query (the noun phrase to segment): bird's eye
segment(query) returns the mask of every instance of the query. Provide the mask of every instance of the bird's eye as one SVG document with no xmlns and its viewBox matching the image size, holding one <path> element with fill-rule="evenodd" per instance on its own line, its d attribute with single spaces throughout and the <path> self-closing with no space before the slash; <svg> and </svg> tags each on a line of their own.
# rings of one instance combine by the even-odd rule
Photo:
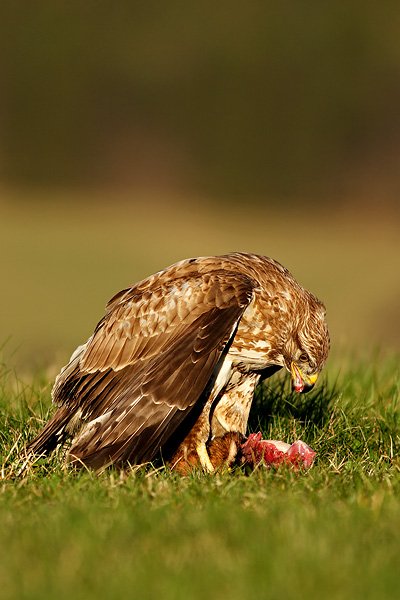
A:
<svg viewBox="0 0 400 600">
<path fill-rule="evenodd" d="M 306 362 L 308 361 L 308 357 L 307 353 L 303 352 L 300 355 L 299 360 L 302 362 Z"/>
</svg>

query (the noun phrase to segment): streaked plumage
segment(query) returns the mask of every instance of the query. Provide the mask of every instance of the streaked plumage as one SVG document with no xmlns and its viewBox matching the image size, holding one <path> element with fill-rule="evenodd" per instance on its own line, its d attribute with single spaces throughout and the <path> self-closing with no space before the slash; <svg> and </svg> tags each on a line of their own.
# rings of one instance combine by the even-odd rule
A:
<svg viewBox="0 0 400 600">
<path fill-rule="evenodd" d="M 298 284 L 289 272 L 276 261 L 262 256 L 236 253 L 227 255 L 184 260 L 118 293 L 108 303 L 105 315 L 86 344 L 79 347 L 57 377 L 52 394 L 57 410 L 42 432 L 27 448 L 30 453 L 50 452 L 68 435 L 73 436 L 68 459 L 75 464 L 100 469 L 110 465 L 136 464 L 150 461 L 160 455 L 182 472 L 197 464 L 210 471 L 221 461 L 212 456 L 212 447 L 222 446 L 215 441 L 245 435 L 254 390 L 258 382 L 282 367 L 291 372 L 295 388 L 300 391 L 313 385 L 326 359 L 329 349 L 329 337 L 322 303 Z M 236 451 L 228 439 L 226 460 Z"/>
</svg>

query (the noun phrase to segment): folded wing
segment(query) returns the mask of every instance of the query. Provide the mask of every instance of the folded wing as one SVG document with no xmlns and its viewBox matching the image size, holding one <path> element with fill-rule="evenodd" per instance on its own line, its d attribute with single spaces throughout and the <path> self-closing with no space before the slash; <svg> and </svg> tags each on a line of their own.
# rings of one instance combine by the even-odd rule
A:
<svg viewBox="0 0 400 600">
<path fill-rule="evenodd" d="M 87 344 L 79 349 L 57 379 L 53 392 L 53 398 L 62 413 L 67 409 L 84 423 L 73 443 L 69 454 L 72 460 L 97 469 L 112 463 L 139 463 L 151 460 L 166 444 L 170 444 L 179 426 L 194 419 L 201 410 L 243 313 L 252 299 L 256 281 L 240 274 L 217 270 L 206 274 L 198 274 L 166 280 L 161 276 L 154 281 L 150 289 L 132 288 L 120 293 L 109 303 L 107 312 Z"/>
</svg>

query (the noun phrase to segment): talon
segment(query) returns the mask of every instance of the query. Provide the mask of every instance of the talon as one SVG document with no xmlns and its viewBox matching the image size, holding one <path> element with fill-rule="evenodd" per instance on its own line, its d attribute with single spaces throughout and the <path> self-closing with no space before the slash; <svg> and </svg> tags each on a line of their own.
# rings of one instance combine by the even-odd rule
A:
<svg viewBox="0 0 400 600">
<path fill-rule="evenodd" d="M 204 470 L 210 473 L 214 473 L 214 468 L 212 464 L 208 453 L 206 447 L 205 443 L 201 443 L 197 445 L 196 450 L 202 466 Z"/>
</svg>

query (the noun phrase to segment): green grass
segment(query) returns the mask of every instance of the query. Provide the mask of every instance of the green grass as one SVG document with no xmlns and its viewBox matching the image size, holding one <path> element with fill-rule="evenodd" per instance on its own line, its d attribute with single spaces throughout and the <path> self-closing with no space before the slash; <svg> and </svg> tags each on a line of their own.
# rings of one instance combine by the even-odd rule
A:
<svg viewBox="0 0 400 600">
<path fill-rule="evenodd" d="M 1 544 L 0 579 L 2 599 L 87 598 L 238 599 L 246 598 L 391 599 L 398 597 L 400 506 L 400 431 L 398 359 L 377 357 L 365 362 L 346 362 L 340 373 L 331 365 L 325 379 L 310 396 L 293 396 L 279 377 L 257 395 L 249 426 L 256 431 L 260 426 L 266 436 L 290 441 L 300 437 L 317 451 L 316 465 L 306 473 L 260 468 L 248 476 L 240 471 L 209 476 L 197 473 L 184 479 L 166 470 L 135 470 L 125 475 L 112 470 L 98 477 L 90 473 L 72 474 L 55 457 L 34 467 L 23 476 L 16 477 L 19 450 L 38 430 L 49 409 L 50 382 L 38 375 L 31 385 L 22 384 L 4 368 L 0 381 L 0 469 L 0 534 Z"/>
</svg>

